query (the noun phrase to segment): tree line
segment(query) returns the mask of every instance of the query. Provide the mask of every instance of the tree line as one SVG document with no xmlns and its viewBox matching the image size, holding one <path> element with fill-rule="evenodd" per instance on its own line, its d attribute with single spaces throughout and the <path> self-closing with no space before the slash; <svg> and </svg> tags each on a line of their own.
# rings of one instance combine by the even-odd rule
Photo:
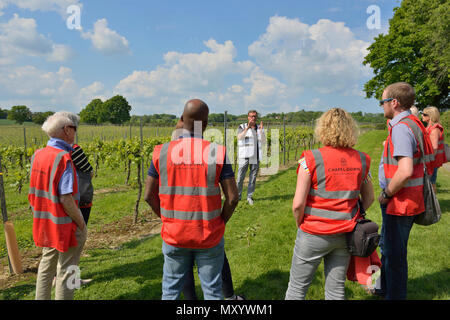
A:
<svg viewBox="0 0 450 320">
<path fill-rule="evenodd" d="M 123 96 L 117 95 L 103 102 L 101 99 L 94 99 L 87 105 L 83 108 L 79 114 L 81 123 L 99 125 L 104 124 L 127 125 L 139 125 L 142 120 L 143 125 L 170 126 L 175 126 L 180 116 L 171 114 L 134 115 L 130 116 L 131 107 L 126 99 Z M 0 109 L 0 119 L 9 119 L 14 121 L 19 124 L 26 122 L 33 122 L 41 126 L 46 118 L 54 113 L 54 111 L 38 112 L 32 112 L 27 106 L 21 105 L 19 106 L 13 106 L 10 110 Z M 281 123 L 284 115 L 285 123 L 310 123 L 321 116 L 322 111 L 308 111 L 302 110 L 297 112 L 281 113 L 270 113 L 266 115 L 259 115 L 259 119 L 265 122 L 276 122 Z M 382 113 L 378 114 L 366 113 L 360 112 L 351 113 L 355 120 L 359 122 L 370 123 L 381 123 L 385 121 Z M 227 122 L 231 124 L 245 122 L 247 121 L 247 114 L 235 115 L 227 113 Z M 224 123 L 224 113 L 211 113 L 209 116 L 209 123 Z"/>
</svg>

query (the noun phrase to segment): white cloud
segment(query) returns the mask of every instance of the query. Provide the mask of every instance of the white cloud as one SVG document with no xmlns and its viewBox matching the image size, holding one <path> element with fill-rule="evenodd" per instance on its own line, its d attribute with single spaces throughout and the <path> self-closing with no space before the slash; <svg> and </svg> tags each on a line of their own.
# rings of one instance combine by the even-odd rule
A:
<svg viewBox="0 0 450 320">
<path fill-rule="evenodd" d="M 108 27 L 108 23 L 106 19 L 101 19 L 95 22 L 93 31 L 82 32 L 82 37 L 90 40 L 95 50 L 107 55 L 113 54 L 117 54 L 130 53 L 128 40 L 127 39 Z"/>
<path fill-rule="evenodd" d="M 47 58 L 48 61 L 53 61 L 60 62 L 67 61 L 74 56 L 74 54 L 71 48 L 65 45 L 56 44 L 52 44 L 52 51 L 50 55 Z"/>
<path fill-rule="evenodd" d="M 280 74 L 287 85 L 295 87 L 299 90 L 309 89 L 324 94 L 336 93 L 343 94 L 353 89 L 355 83 L 359 83 L 361 78 L 369 74 L 369 68 L 362 66 L 363 59 L 367 52 L 368 42 L 357 39 L 350 29 L 341 22 L 335 22 L 325 19 L 319 20 L 316 24 L 310 25 L 303 23 L 297 19 L 276 16 L 271 18 L 265 33 L 256 41 L 249 46 L 249 54 L 264 70 Z"/>
<path fill-rule="evenodd" d="M 31 18 L 22 18 L 15 14 L 8 22 L 0 24 L 0 43 L 2 44 L 0 47 L 0 64 L 10 63 L 15 60 L 15 58 L 22 55 L 43 57 L 50 61 L 67 61 L 72 55 L 72 51 L 68 46 L 60 44 L 55 44 L 49 39 L 43 35 L 38 33 L 36 21 Z"/>
<path fill-rule="evenodd" d="M 288 89 L 286 85 L 282 83 L 277 79 L 266 74 L 258 67 L 251 72 L 249 77 L 244 79 L 243 82 L 251 85 L 250 93 L 244 96 L 245 106 L 265 109 L 285 103 L 288 96 Z"/>
<path fill-rule="evenodd" d="M 43 98 L 53 100 L 60 98 L 71 99 L 69 98 L 77 93 L 77 87 L 75 82 L 72 77 L 72 73 L 71 69 L 65 67 L 61 67 L 55 72 L 46 72 L 33 66 L 22 66 L 12 68 L 4 73 L 1 74 L 0 78 L 1 90 L 3 95 L 7 95 L 12 94 L 24 97 L 36 97 L 38 100 Z"/>
<path fill-rule="evenodd" d="M 22 101 L 28 105 L 34 111 L 44 111 L 55 106 L 59 109 L 73 110 L 75 112 L 79 112 L 88 103 L 95 98 L 99 98 L 104 99 L 110 95 L 101 82 L 96 81 L 85 87 L 80 87 L 73 76 L 72 69 L 65 67 L 61 67 L 55 71 L 48 71 L 39 69 L 33 66 L 20 66 L 0 69 L 0 103 L 6 106 L 12 101 Z"/>
<path fill-rule="evenodd" d="M 66 9 L 71 5 L 77 5 L 82 9 L 82 3 L 78 0 L 0 0 L 0 17 L 1 15 L 1 10 L 11 4 L 16 6 L 22 9 L 33 11 L 55 11 L 59 13 L 63 17 L 67 16 Z"/>
<path fill-rule="evenodd" d="M 198 53 L 191 53 L 169 52 L 164 55 L 165 64 L 157 67 L 150 71 L 135 71 L 117 84 L 114 92 L 124 95 L 134 103 L 133 108 L 138 109 L 138 113 L 151 112 L 145 107 L 150 106 L 159 112 L 163 112 L 171 108 L 172 112 L 178 112 L 186 100 L 193 97 L 204 98 L 208 104 L 219 103 L 231 95 L 235 96 L 244 94 L 243 86 L 235 85 L 228 88 L 228 77 L 241 77 L 249 74 L 254 67 L 251 61 L 235 62 L 236 50 L 231 40 L 221 44 L 213 39 L 203 42 L 209 50 Z"/>
<path fill-rule="evenodd" d="M 78 96 L 79 105 L 81 105 L 84 109 L 84 106 L 88 104 L 91 100 L 96 99 L 101 99 L 103 101 L 105 101 L 110 98 L 110 95 L 107 95 L 107 93 L 103 84 L 104 83 L 98 82 L 100 81 L 96 81 L 89 85 L 80 89 Z"/>
</svg>

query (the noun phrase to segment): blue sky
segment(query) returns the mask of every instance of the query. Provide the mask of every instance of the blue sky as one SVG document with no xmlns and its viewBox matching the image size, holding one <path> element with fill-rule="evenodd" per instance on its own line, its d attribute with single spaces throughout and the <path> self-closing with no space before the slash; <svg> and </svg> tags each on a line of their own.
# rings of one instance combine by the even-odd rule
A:
<svg viewBox="0 0 450 320">
<path fill-rule="evenodd" d="M 375 99 L 364 99 L 363 84 L 372 77 L 372 70 L 362 65 L 366 50 L 375 36 L 388 30 L 388 20 L 393 16 L 393 8 L 401 4 L 395 0 L 321 0 L 309 1 L 279 0 L 212 1 L 196 0 L 189 1 L 97 0 L 0 0 L 0 108 L 7 109 L 19 104 L 26 104 L 32 111 L 63 110 L 78 112 L 95 97 L 105 100 L 117 94 L 124 95 L 132 107 L 132 114 L 181 113 L 184 103 L 191 98 L 201 98 L 210 106 L 210 112 L 240 114 L 254 108 L 263 113 L 308 110 L 325 110 L 331 107 L 342 107 L 349 111 L 380 112 Z M 66 21 L 75 22 L 66 11 L 71 4 L 80 8 L 80 30 L 68 28 Z M 370 5 L 376 5 L 380 13 L 380 25 L 370 30 L 366 22 L 375 12 L 366 13 Z"/>
</svg>

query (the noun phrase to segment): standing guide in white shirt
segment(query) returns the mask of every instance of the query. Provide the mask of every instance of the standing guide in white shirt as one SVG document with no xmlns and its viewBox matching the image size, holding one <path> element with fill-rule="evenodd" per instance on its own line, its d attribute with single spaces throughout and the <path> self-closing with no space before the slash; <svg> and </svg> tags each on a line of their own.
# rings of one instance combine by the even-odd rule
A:
<svg viewBox="0 0 450 320">
<path fill-rule="evenodd" d="M 250 110 L 248 113 L 248 123 L 239 124 L 237 137 L 238 147 L 238 153 L 239 163 L 237 184 L 239 195 L 239 199 L 241 199 L 244 179 L 248 168 L 250 169 L 249 174 L 249 180 L 247 192 L 247 200 L 250 205 L 253 205 L 253 199 L 252 197 L 255 189 L 256 179 L 259 167 L 259 162 L 262 157 L 262 141 L 264 141 L 264 135 L 263 124 L 262 120 L 259 126 L 256 123 L 258 114 L 256 110 Z"/>
</svg>

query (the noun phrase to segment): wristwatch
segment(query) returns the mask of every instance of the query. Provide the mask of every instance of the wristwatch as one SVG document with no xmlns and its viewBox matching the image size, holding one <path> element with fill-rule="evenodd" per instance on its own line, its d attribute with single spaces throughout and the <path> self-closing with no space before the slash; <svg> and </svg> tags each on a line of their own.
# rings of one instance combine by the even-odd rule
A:
<svg viewBox="0 0 450 320">
<path fill-rule="evenodd" d="M 381 196 L 385 199 L 390 199 L 391 197 L 392 196 L 388 196 L 385 190 L 386 189 L 382 189 Z"/>
</svg>

